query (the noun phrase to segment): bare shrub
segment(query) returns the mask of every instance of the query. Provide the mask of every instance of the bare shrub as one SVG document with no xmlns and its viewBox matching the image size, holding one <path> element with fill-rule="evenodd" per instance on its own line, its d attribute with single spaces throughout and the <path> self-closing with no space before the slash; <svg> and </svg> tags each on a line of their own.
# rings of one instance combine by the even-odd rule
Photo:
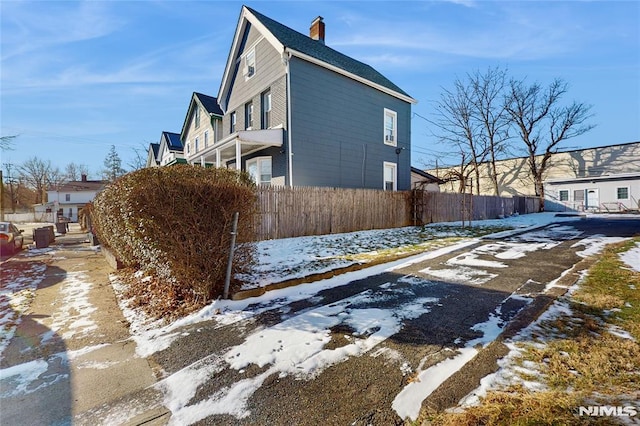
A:
<svg viewBox="0 0 640 426">
<path fill-rule="evenodd" d="M 127 266 L 138 268 L 160 279 L 168 293 L 183 295 L 190 292 L 198 299 L 210 300 L 222 294 L 230 245 L 233 214 L 239 212 L 237 247 L 234 253 L 233 274 L 246 272 L 253 263 L 255 247 L 251 242 L 255 240 L 254 217 L 257 208 L 255 185 L 247 173 L 221 168 L 206 168 L 183 165 L 169 167 L 147 168 L 127 174 L 108 186 L 95 198 L 91 211 L 94 228 L 99 241 Z"/>
</svg>

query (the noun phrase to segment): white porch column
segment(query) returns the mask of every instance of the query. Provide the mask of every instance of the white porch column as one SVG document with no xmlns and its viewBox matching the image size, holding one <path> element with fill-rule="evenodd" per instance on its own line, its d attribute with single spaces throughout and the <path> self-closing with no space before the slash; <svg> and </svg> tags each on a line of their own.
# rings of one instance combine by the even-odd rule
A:
<svg viewBox="0 0 640 426">
<path fill-rule="evenodd" d="M 239 138 L 237 138 L 235 143 L 236 153 L 235 152 L 236 168 L 237 170 L 241 170 L 241 164 L 240 166 L 241 156 L 241 143 Z"/>
<path fill-rule="evenodd" d="M 220 149 L 217 149 L 215 150 L 216 154 L 216 167 L 219 168 L 221 164 L 220 157 Z"/>
</svg>

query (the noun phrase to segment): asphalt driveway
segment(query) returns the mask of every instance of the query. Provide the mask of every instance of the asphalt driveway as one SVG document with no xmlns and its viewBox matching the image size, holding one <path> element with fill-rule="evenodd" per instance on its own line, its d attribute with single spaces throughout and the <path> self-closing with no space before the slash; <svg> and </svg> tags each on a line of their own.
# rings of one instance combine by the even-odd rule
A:
<svg viewBox="0 0 640 426">
<path fill-rule="evenodd" d="M 607 236 L 628 237 L 640 234 L 640 220 L 592 219 L 561 223 L 502 239 L 484 239 L 449 252 L 409 259 L 389 267 L 351 273 L 347 285 L 327 286 L 309 296 L 283 301 L 258 299 L 244 308 L 245 316 L 227 324 L 215 318 L 172 329 L 170 335 L 157 337 L 168 343 L 142 355 L 129 335 L 107 278 L 108 271 L 96 253 L 78 251 L 47 259 L 33 258 L 22 261 L 46 263 L 48 269 L 37 290 L 29 321 L 23 322 L 3 355 L 1 370 L 43 360 L 49 365 L 40 379 L 63 377 L 58 384 L 31 389 L 28 396 L 6 396 L 13 383 L 2 378 L 1 423 L 34 424 L 43 421 L 56 423 L 93 424 L 332 425 L 378 425 L 401 424 L 414 417 L 421 407 L 440 409 L 453 405 L 477 385 L 482 377 L 495 369 L 500 350 L 490 344 L 502 332 L 525 324 L 554 297 L 577 280 L 584 257 Z M 80 324 L 69 322 L 56 337 L 42 340 L 47 324 L 64 319 L 55 309 L 70 278 L 88 281 L 87 304 L 95 307 Z M 83 333 L 89 318 L 96 328 Z M 43 412 L 28 409 L 38 406 Z"/>
</svg>

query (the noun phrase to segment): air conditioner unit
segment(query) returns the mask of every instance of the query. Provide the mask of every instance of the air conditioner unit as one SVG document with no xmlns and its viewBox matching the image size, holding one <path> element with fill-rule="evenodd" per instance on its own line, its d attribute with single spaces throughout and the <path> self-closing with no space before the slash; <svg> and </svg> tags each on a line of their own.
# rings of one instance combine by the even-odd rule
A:
<svg viewBox="0 0 640 426">
<path fill-rule="evenodd" d="M 244 77 L 250 77 L 254 74 L 255 70 L 253 66 L 245 66 L 244 68 L 243 66 L 243 71 L 242 73 Z"/>
</svg>

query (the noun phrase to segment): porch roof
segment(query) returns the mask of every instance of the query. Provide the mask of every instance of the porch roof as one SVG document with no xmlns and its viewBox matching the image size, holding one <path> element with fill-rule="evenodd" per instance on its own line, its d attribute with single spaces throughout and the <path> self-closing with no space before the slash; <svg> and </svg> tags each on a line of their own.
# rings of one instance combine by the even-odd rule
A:
<svg viewBox="0 0 640 426">
<path fill-rule="evenodd" d="M 218 167 L 223 163 L 228 161 L 235 160 L 236 166 L 239 162 L 239 158 L 246 155 L 271 147 L 278 147 L 282 146 L 284 138 L 284 129 L 280 128 L 274 129 L 250 130 L 239 131 L 230 135 L 211 146 L 204 149 L 195 155 L 191 160 L 196 161 L 199 159 L 201 163 L 215 163 Z"/>
</svg>

